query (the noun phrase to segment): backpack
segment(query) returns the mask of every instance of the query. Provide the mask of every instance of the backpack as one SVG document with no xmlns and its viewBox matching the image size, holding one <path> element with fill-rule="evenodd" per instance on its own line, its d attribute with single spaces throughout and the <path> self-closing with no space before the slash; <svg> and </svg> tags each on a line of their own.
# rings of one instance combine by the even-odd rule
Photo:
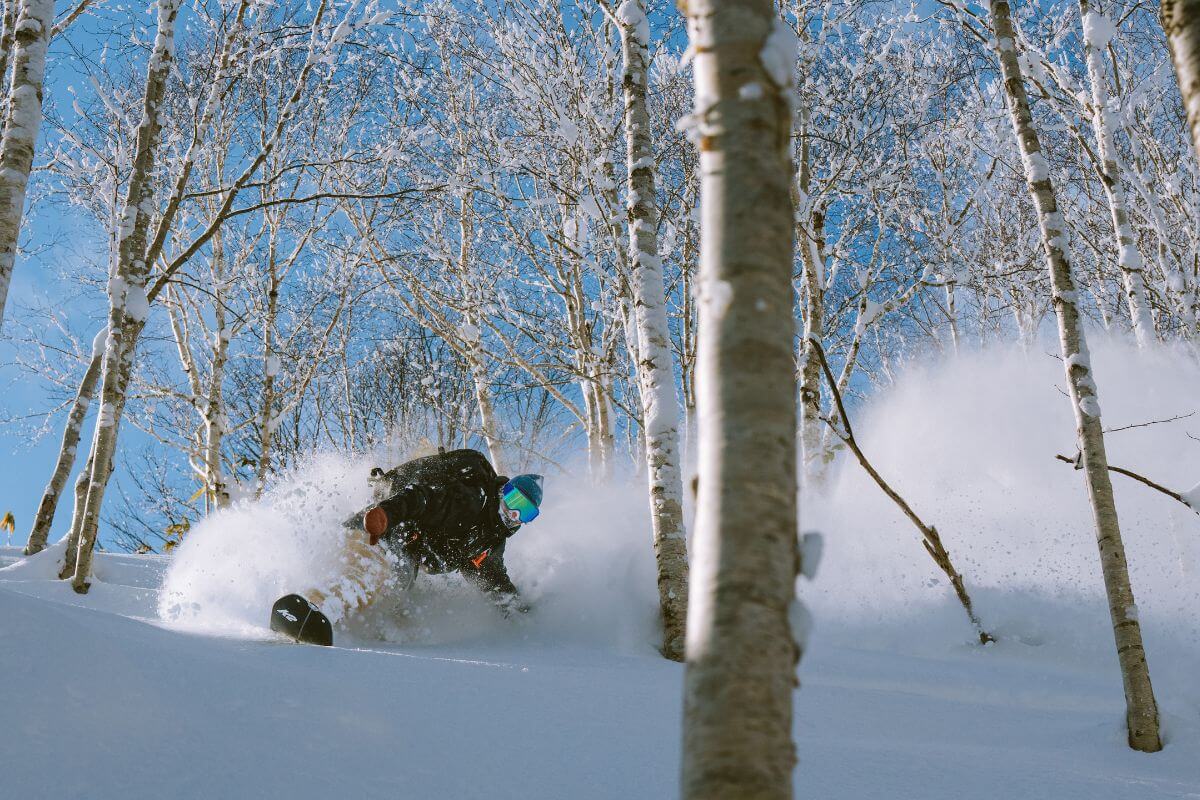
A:
<svg viewBox="0 0 1200 800">
<path fill-rule="evenodd" d="M 457 449 L 411 460 L 385 472 L 376 467 L 372 472 L 371 481 L 377 501 L 395 494 L 407 484 L 440 485 L 459 483 L 481 488 L 490 493 L 499 487 L 498 476 L 488 459 L 479 451 L 472 449 Z"/>
</svg>

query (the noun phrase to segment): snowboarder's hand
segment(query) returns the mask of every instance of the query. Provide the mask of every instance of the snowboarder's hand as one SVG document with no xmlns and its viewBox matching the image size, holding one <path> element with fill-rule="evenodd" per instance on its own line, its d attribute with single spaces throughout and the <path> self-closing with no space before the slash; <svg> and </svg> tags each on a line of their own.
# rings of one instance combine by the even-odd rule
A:
<svg viewBox="0 0 1200 800">
<path fill-rule="evenodd" d="M 376 545 L 389 528 L 389 523 L 388 515 L 382 507 L 377 505 L 367 510 L 364 516 L 363 522 L 363 526 L 370 539 L 370 545 Z"/>
<path fill-rule="evenodd" d="M 507 595 L 497 600 L 496 604 L 505 618 L 512 618 L 513 613 L 526 614 L 531 610 L 531 605 L 515 595 Z"/>
</svg>

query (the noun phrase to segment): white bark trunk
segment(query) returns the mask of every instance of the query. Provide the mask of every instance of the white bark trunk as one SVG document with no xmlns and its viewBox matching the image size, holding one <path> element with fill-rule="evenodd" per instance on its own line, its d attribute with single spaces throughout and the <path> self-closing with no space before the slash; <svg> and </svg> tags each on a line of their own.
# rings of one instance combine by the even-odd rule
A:
<svg viewBox="0 0 1200 800">
<path fill-rule="evenodd" d="M 956 305 L 956 296 L 957 280 L 947 280 L 945 283 L 945 292 L 947 300 L 947 307 L 951 333 L 952 351 L 955 355 L 959 354 L 961 345 L 957 311 Z"/>
<path fill-rule="evenodd" d="M 59 577 L 61 579 L 70 579 L 74 573 L 84 516 L 84 509 L 90 484 L 94 459 L 90 454 L 75 482 L 73 511 L 71 525 L 68 534 L 68 543 Z"/>
<path fill-rule="evenodd" d="M 583 377 L 578 380 L 585 414 L 585 432 L 588 450 L 589 477 L 593 484 L 601 484 L 603 480 L 603 464 L 599 428 L 597 398 L 593 383 L 589 378 Z M 579 362 L 583 359 L 577 359 L 577 369 L 583 370 L 587 368 Z"/>
<path fill-rule="evenodd" d="M 254 494 L 256 499 L 262 496 L 271 466 L 273 441 L 276 424 L 276 380 L 280 365 L 276 350 L 276 327 L 278 315 L 279 293 L 282 281 L 277 256 L 277 242 L 280 221 L 272 218 L 267 257 L 268 279 L 266 305 L 262 326 L 263 348 L 262 352 L 264 376 L 257 422 L 257 430 L 259 447 Z"/>
<path fill-rule="evenodd" d="M 474 392 L 479 414 L 482 431 L 493 467 L 500 474 L 505 474 L 507 467 L 502 440 L 499 434 L 499 422 L 492 402 L 490 377 L 488 373 L 483 348 L 479 340 L 475 340 L 467 345 L 469 371 L 472 377 Z M 481 330 L 474 315 L 467 315 L 468 323 Z"/>
<path fill-rule="evenodd" d="M 498 421 L 491 398 L 491 384 L 487 369 L 486 354 L 482 345 L 482 325 L 478 315 L 471 307 L 473 300 L 469 297 L 464 297 L 464 304 L 467 308 L 464 319 L 473 335 L 468 337 L 464 344 L 469 371 L 472 377 L 474 392 L 480 418 L 481 430 L 485 440 L 493 467 L 500 474 L 505 474 L 505 459 Z M 465 192 L 459 203 L 459 232 L 460 238 L 458 264 L 459 278 L 465 291 L 470 285 L 470 249 L 474 226 L 470 192 Z M 464 181 L 466 171 L 464 166 Z"/>
<path fill-rule="evenodd" d="M 694 67 L 702 198 L 698 395 L 700 474 L 687 637 L 682 788 L 685 800 L 791 798 L 795 753 L 792 737 L 792 705 L 799 648 L 793 624 L 804 614 L 794 592 L 799 562 L 797 540 L 796 390 L 792 296 L 793 233 L 788 88 L 796 57 L 770 0 L 689 0 L 686 8 Z"/>
<path fill-rule="evenodd" d="M 222 110 L 228 82 L 233 76 L 236 68 L 233 58 L 245 29 L 245 19 L 250 7 L 251 0 L 242 0 L 226 34 L 218 61 L 218 69 L 205 100 L 200 118 L 195 127 L 187 150 L 184 154 L 172 191 L 159 218 L 155 234 L 150 244 L 146 259 L 147 264 L 154 264 L 165 245 L 168 234 L 184 199 L 189 180 L 202 144 Z M 278 138 L 281 127 L 289 117 L 297 95 L 295 93 L 277 120 L 274 136 L 268 142 L 267 146 L 227 193 L 223 213 L 227 210 L 238 190 L 262 162 Z M 307 64 L 301 75 L 301 85 L 310 68 Z M 322 12 L 323 7 L 318 10 L 318 21 Z"/>
<path fill-rule="evenodd" d="M 822 488 L 825 472 L 823 465 L 825 426 L 820 418 L 821 406 L 821 371 L 819 361 L 813 350 L 813 342 L 819 345 L 823 343 L 825 310 L 824 215 L 813 207 L 809 196 L 810 186 L 809 147 L 806 136 L 802 139 L 799 170 L 797 180 L 801 222 L 799 228 L 804 287 L 804 334 L 800 346 L 801 367 L 800 386 L 801 420 L 801 442 L 803 457 L 803 476 L 818 489 Z"/>
<path fill-rule="evenodd" d="M 138 127 L 134 157 L 118 238 L 117 263 L 109 282 L 110 313 L 102 376 L 101 401 L 92 448 L 93 461 L 72 580 L 75 592 L 86 593 L 103 498 L 112 467 L 120 421 L 125 405 L 134 351 L 148 311 L 146 284 L 150 265 L 146 260 L 147 237 L 153 203 L 153 173 L 160 140 L 162 102 L 173 59 L 175 24 L 180 0 L 158 0 L 157 32 L 148 66 L 142 120 Z"/>
<path fill-rule="evenodd" d="M 42 116 L 42 104 L 46 57 L 54 16 L 54 0 L 21 0 L 14 32 L 13 65 L 7 100 L 7 111 L 0 147 L 0 323 L 1 327 L 21 230 L 26 192 Z"/>
<path fill-rule="evenodd" d="M 1195 155 L 1200 155 L 1200 0 L 1161 0 L 1160 9 L 1161 20 L 1177 76 L 1190 130 Z"/>
<path fill-rule="evenodd" d="M 679 414 L 666 309 L 665 288 L 657 237 L 658 215 L 651 128 L 646 102 L 649 62 L 649 23 L 642 0 L 626 0 L 618 9 L 624 67 L 622 81 L 624 98 L 627 157 L 627 208 L 632 286 L 639 347 L 638 368 L 646 446 L 647 471 L 660 604 L 663 626 L 663 655 L 680 662 L 684 657 L 688 584 L 688 569 L 682 500 L 682 474 L 680 460 Z"/>
<path fill-rule="evenodd" d="M 204 473 L 209 509 L 221 509 L 229 506 L 230 498 L 224 476 L 221 458 L 223 439 L 226 431 L 225 414 L 223 403 L 223 386 L 230 342 L 222 286 L 224 276 L 221 264 L 220 243 L 214 247 L 214 278 L 216 286 L 214 309 L 214 326 L 210 374 L 204 414 Z"/>
<path fill-rule="evenodd" d="M 103 351 L 104 331 L 94 339 L 90 363 L 81 381 L 64 429 L 59 453 L 54 470 L 44 492 L 24 551 L 24 555 L 32 555 L 43 550 L 46 546 L 53 523 L 60 495 L 74 466 L 83 423 L 96 390 L 96 385 L 100 376 Z"/>
<path fill-rule="evenodd" d="M 631 420 L 632 436 L 633 441 L 630 454 L 633 464 L 635 477 L 640 478 L 647 463 L 645 443 L 645 431 L 640 398 L 641 392 L 638 366 L 641 362 L 635 315 L 628 298 L 621 299 L 621 323 L 626 352 L 633 373 L 628 380 L 629 391 L 638 393 L 636 405 L 631 402 L 630 406 L 637 416 Z"/>
<path fill-rule="evenodd" d="M 1054 303 L 1088 492 L 1097 529 L 1103 576 L 1108 597 L 1114 636 L 1126 694 L 1128 739 L 1131 748 L 1151 752 L 1161 749 L 1157 706 L 1152 689 L 1108 469 L 1096 384 L 1092 377 L 1085 336 L 1077 307 L 1078 295 L 1068 257 L 1066 227 L 1056 199 L 1047 162 L 1034 126 L 1018 58 L 1008 0 L 993 0 L 990 11 L 997 51 L 1015 137 L 1024 163 L 1028 187 L 1038 213 L 1041 236 L 1051 280 Z"/>
<path fill-rule="evenodd" d="M 272 450 L 276 420 L 275 414 L 277 357 L 274 352 L 274 322 L 277 309 L 277 289 L 272 289 L 269 300 L 268 319 L 264 326 L 264 378 L 259 411 L 258 427 L 259 451 L 255 487 L 255 497 L 261 497 L 271 468 Z"/>
<path fill-rule="evenodd" d="M 1140 196 L 1153 224 L 1157 242 L 1157 260 L 1160 271 L 1166 278 L 1168 293 L 1175 299 L 1182 324 L 1182 336 L 1194 345 L 1198 333 L 1196 324 L 1197 320 L 1194 308 L 1196 292 L 1193 276 L 1183 268 L 1177 253 L 1172 245 L 1170 229 L 1163 207 L 1165 201 L 1159 184 L 1148 172 L 1135 150 L 1132 168 L 1129 173 L 1132 184 Z"/>
<path fill-rule="evenodd" d="M 600 475 L 602 483 L 608 483 L 612 478 L 614 466 L 615 440 L 613 429 L 613 410 L 611 400 L 611 377 L 614 364 L 610 360 L 605 363 L 606 372 L 598 377 L 592 386 L 596 396 L 597 420 L 601 466 Z"/>
<path fill-rule="evenodd" d="M 20 5 L 19 0 L 4 0 L 3 7 L 2 30 L 0 34 L 0 85 L 9 86 L 11 82 L 9 68 L 12 60 L 15 41 L 15 31 L 17 15 Z M 7 124 L 8 112 L 10 106 L 9 97 L 4 97 L 0 102 L 0 130 Z"/>
<path fill-rule="evenodd" d="M 1155 330 L 1145 283 L 1143 258 L 1137 247 L 1134 231 L 1129 216 L 1123 177 L 1114 139 L 1117 124 L 1110 102 L 1108 83 L 1100 49 L 1107 45 L 1104 28 L 1108 21 L 1091 10 L 1088 0 L 1078 0 L 1084 33 L 1084 53 L 1091 87 L 1093 128 L 1097 141 L 1103 184 L 1110 212 L 1118 254 L 1117 263 L 1123 279 L 1127 303 L 1136 339 L 1140 347 L 1150 347 L 1155 341 Z M 1104 24 L 1089 24 L 1102 19 Z"/>
</svg>

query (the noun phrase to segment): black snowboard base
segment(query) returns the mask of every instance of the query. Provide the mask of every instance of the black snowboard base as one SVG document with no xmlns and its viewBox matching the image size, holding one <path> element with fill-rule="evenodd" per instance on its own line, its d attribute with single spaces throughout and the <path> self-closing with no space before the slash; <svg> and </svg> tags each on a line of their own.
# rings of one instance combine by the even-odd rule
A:
<svg viewBox="0 0 1200 800">
<path fill-rule="evenodd" d="M 290 594 L 282 597 L 273 604 L 270 620 L 270 629 L 283 634 L 297 642 L 327 646 L 332 646 L 332 625 L 326 616 L 302 596 L 295 594 Z"/>
</svg>

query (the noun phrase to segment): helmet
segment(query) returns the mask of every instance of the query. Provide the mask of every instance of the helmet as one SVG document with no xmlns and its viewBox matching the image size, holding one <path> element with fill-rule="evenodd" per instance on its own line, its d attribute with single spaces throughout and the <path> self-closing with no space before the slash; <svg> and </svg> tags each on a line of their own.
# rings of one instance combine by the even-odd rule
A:
<svg viewBox="0 0 1200 800">
<path fill-rule="evenodd" d="M 538 516 L 540 504 L 543 496 L 542 482 L 544 476 L 533 474 L 522 474 L 514 477 L 505 483 L 501 491 L 501 511 L 507 522 L 516 525 L 530 522 Z"/>
</svg>

